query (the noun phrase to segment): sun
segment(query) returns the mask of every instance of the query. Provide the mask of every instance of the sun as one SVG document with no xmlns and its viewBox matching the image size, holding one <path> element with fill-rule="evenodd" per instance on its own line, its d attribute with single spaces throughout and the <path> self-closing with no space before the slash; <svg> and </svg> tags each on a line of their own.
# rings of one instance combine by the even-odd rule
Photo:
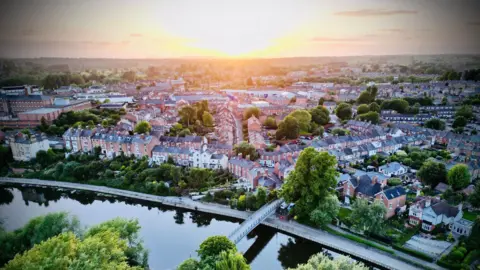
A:
<svg viewBox="0 0 480 270">
<path fill-rule="evenodd" d="M 205 50 L 212 52 L 217 56 L 228 57 L 252 57 L 257 56 L 260 52 L 265 50 L 272 46 L 272 42 L 266 39 L 257 38 L 255 39 L 245 38 L 239 37 L 235 38 L 229 37 L 220 38 L 213 40 L 201 40 L 190 44 L 191 47 L 196 49 Z"/>
</svg>

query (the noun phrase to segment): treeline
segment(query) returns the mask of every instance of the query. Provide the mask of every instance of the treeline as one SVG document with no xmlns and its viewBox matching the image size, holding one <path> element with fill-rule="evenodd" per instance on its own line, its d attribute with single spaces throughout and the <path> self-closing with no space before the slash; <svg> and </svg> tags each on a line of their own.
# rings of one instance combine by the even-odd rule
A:
<svg viewBox="0 0 480 270">
<path fill-rule="evenodd" d="M 204 191 L 212 187 L 234 181 L 233 175 L 224 170 L 216 170 L 196 168 L 186 168 L 175 166 L 173 159 L 169 158 L 168 162 L 160 165 L 150 164 L 147 157 L 136 159 L 133 155 L 129 157 L 122 155 L 116 157 L 110 160 L 100 160 L 101 149 L 96 147 L 93 154 L 70 154 L 63 162 L 51 155 L 45 155 L 37 156 L 36 163 L 41 164 L 42 170 L 23 174 L 27 178 L 36 178 L 50 180 L 67 181 L 100 185 L 157 195 L 179 195 L 187 193 L 191 191 Z"/>
<path fill-rule="evenodd" d="M 465 70 L 463 73 L 463 80 L 472 81 L 480 81 L 480 69 L 471 69 L 469 70 Z M 462 72 L 457 72 L 453 70 L 452 70 L 444 72 L 439 79 L 440 81 L 453 80 L 461 80 L 462 78 Z"/>
<path fill-rule="evenodd" d="M 83 232 L 77 218 L 70 216 L 65 212 L 49 214 L 31 219 L 26 225 L 12 232 L 7 232 L 0 227 L 0 265 L 5 267 L 1 269 L 109 269 L 148 269 L 148 252 L 143 246 L 143 242 L 138 235 L 140 228 L 138 221 L 118 218 L 94 226 Z M 85 258 L 96 258 L 91 260 L 85 260 Z"/>
</svg>

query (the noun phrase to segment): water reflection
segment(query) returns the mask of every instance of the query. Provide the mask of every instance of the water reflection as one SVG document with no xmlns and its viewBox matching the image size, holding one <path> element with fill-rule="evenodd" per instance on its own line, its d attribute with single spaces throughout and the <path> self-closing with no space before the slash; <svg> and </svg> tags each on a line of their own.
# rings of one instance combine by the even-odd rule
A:
<svg viewBox="0 0 480 270">
<path fill-rule="evenodd" d="M 9 229 L 15 229 L 25 224 L 28 219 L 51 212 L 62 211 L 67 211 L 79 217 L 82 224 L 90 226 L 118 216 L 129 218 L 138 218 L 142 227 L 141 235 L 151 255 L 149 261 L 151 269 L 173 269 L 182 261 L 190 256 L 195 256 L 195 251 L 203 240 L 208 236 L 221 234 L 226 235 L 236 227 L 242 221 L 237 219 L 171 207 L 157 203 L 93 192 L 51 188 L 47 187 L 34 187 L 15 185 L 2 185 L 0 189 L 0 219 L 5 218 L 9 219 L 11 224 Z M 323 251 L 322 246 L 316 243 L 284 234 L 263 225 L 256 228 L 241 241 L 238 246 L 253 269 L 277 269 L 295 267 L 300 263 L 305 263 L 311 255 Z"/>
</svg>

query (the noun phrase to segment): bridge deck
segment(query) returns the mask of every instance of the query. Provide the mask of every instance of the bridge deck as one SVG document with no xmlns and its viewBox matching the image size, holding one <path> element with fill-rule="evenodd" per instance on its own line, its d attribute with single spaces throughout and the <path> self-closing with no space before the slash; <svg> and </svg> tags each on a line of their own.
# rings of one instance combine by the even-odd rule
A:
<svg viewBox="0 0 480 270">
<path fill-rule="evenodd" d="M 265 205 L 258 210 L 250 216 L 238 227 L 227 237 L 236 244 L 269 216 L 274 213 L 277 208 L 283 201 L 282 199 L 278 199 Z"/>
</svg>

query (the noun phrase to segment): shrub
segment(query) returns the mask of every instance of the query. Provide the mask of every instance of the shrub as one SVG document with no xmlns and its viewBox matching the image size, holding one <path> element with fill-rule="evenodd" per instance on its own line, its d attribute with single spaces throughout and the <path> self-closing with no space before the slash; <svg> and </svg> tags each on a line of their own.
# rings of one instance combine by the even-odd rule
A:
<svg viewBox="0 0 480 270">
<path fill-rule="evenodd" d="M 395 249 L 411 255 L 418 258 L 422 259 L 429 262 L 433 262 L 434 260 L 433 258 L 426 254 L 418 251 L 403 247 L 403 246 L 397 244 L 393 244 L 392 247 Z"/>
<path fill-rule="evenodd" d="M 464 254 L 460 251 L 458 249 L 453 251 L 448 255 L 448 259 L 455 262 L 459 262 L 464 258 Z"/>
<path fill-rule="evenodd" d="M 388 185 L 391 186 L 397 186 L 402 184 L 402 183 L 401 179 L 397 178 L 391 178 L 387 180 Z"/>
</svg>

